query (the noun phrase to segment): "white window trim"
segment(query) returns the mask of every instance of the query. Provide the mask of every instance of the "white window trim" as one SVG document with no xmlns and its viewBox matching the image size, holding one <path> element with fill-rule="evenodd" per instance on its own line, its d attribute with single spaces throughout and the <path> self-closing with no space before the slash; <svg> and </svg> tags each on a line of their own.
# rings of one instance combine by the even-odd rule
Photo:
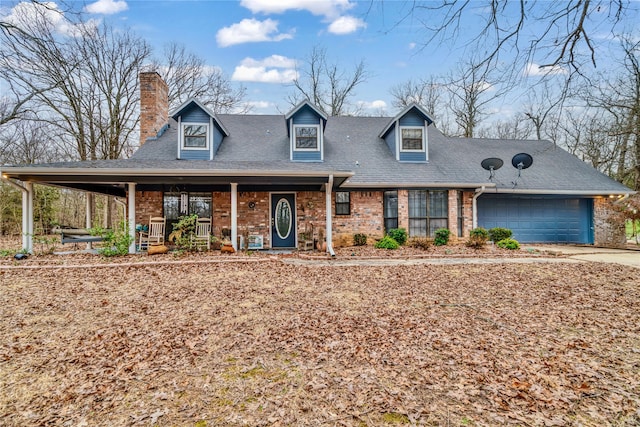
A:
<svg viewBox="0 0 640 427">
<path fill-rule="evenodd" d="M 292 146 L 294 151 L 301 152 L 317 152 L 321 150 L 321 129 L 320 125 L 308 124 L 293 124 L 292 141 Z M 316 136 L 317 134 L 317 144 L 316 148 L 296 148 L 296 129 L 299 128 L 312 128 L 312 127 L 317 129 Z"/>
<path fill-rule="evenodd" d="M 417 153 L 421 153 L 426 152 L 426 127 L 422 126 L 399 126 L 399 152 L 406 152 L 410 153 L 412 152 Z M 402 135 L 402 129 L 422 129 L 422 149 L 403 149 L 402 144 L 403 140 Z"/>
<path fill-rule="evenodd" d="M 208 151 L 210 148 L 210 127 L 209 123 L 189 122 L 181 122 L 180 127 L 180 145 L 182 150 L 191 151 Z M 185 146 L 184 129 L 187 126 L 205 126 L 206 130 L 206 135 L 205 137 L 206 143 L 205 147 L 189 147 Z"/>
</svg>

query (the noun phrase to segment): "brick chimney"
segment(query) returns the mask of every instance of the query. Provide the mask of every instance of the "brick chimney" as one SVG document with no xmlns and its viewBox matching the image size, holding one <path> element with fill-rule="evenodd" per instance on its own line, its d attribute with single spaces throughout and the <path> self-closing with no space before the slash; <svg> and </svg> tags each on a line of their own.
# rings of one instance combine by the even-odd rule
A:
<svg viewBox="0 0 640 427">
<path fill-rule="evenodd" d="M 168 86 L 157 72 L 142 72 L 140 75 L 140 145 L 144 144 L 147 138 L 156 137 L 158 133 L 168 122 Z"/>
</svg>

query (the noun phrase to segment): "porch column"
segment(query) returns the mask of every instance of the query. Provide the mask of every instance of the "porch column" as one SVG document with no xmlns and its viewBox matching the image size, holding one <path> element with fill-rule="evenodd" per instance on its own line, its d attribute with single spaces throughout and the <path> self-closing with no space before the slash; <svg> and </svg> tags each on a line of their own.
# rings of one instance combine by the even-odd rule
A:
<svg viewBox="0 0 640 427">
<path fill-rule="evenodd" d="M 132 239 L 132 242 L 129 247 L 129 254 L 136 254 L 136 218 L 135 193 L 136 183 L 127 183 L 127 197 L 128 217 L 127 221 L 128 227 L 128 232 Z"/>
<path fill-rule="evenodd" d="M 91 209 L 92 205 L 93 195 L 92 193 L 86 192 L 85 195 L 85 211 L 86 209 L 85 218 L 85 225 L 87 230 L 88 230 L 93 227 L 92 226 L 92 222 Z M 87 242 L 86 247 L 87 251 L 92 249 L 92 244 L 91 242 Z"/>
<path fill-rule="evenodd" d="M 238 251 L 238 245 L 237 238 L 238 240 L 237 219 L 237 183 L 231 183 L 231 239 L 234 250 Z"/>
<path fill-rule="evenodd" d="M 23 192 L 23 196 L 22 200 L 23 204 L 23 248 L 29 253 L 33 254 L 33 240 L 34 230 L 33 207 L 33 201 L 34 193 L 33 184 L 30 182 L 25 182 L 24 185 L 26 192 Z"/>
<path fill-rule="evenodd" d="M 330 175 L 328 183 L 326 185 L 326 246 L 327 250 L 332 256 L 334 255 L 332 245 L 332 193 L 333 179 L 333 175 Z"/>
</svg>

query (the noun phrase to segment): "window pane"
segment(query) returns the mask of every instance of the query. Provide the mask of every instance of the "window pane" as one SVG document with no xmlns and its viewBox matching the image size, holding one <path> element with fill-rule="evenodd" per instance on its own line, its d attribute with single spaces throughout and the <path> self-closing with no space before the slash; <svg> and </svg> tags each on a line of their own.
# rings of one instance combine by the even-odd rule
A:
<svg viewBox="0 0 640 427">
<path fill-rule="evenodd" d="M 402 129 L 402 150 L 422 150 L 422 128 L 416 128 L 414 129 Z"/>
<path fill-rule="evenodd" d="M 164 216 L 168 219 L 176 219 L 180 216 L 179 207 L 179 202 L 180 198 L 179 194 L 173 193 L 165 193 L 164 196 L 163 206 Z"/>
<path fill-rule="evenodd" d="M 318 127 L 295 127 L 296 141 L 296 149 L 317 149 L 318 145 Z"/>
<path fill-rule="evenodd" d="M 201 218 L 211 218 L 211 195 L 208 193 L 189 193 L 189 214 L 197 214 Z"/>
<path fill-rule="evenodd" d="M 427 219 L 425 218 L 423 219 L 409 219 L 409 235 L 412 237 L 425 237 L 427 232 Z"/>
<path fill-rule="evenodd" d="M 432 191 L 429 195 L 429 217 L 444 217 L 444 218 L 448 217 L 448 196 L 446 191 Z"/>
<path fill-rule="evenodd" d="M 426 199 L 427 192 L 422 190 L 413 190 L 409 191 L 409 195 L 408 199 L 409 203 L 409 218 L 425 218 L 427 210 L 426 209 Z"/>
<path fill-rule="evenodd" d="M 386 191 L 384 194 L 384 218 L 397 218 L 398 212 L 398 208 L 397 191 Z"/>
<path fill-rule="evenodd" d="M 398 200 L 397 191 L 384 191 L 384 201 L 383 205 L 384 217 L 384 225 L 387 232 L 391 229 L 398 228 Z"/>
<path fill-rule="evenodd" d="M 447 219 L 431 219 L 429 222 L 429 236 L 434 236 L 435 234 L 435 230 L 439 229 L 440 228 L 447 228 Z"/>
<path fill-rule="evenodd" d="M 350 215 L 350 192 L 335 192 L 336 202 L 335 207 L 337 215 Z"/>
<path fill-rule="evenodd" d="M 205 148 L 207 146 L 206 142 L 207 126 L 203 125 L 186 125 L 183 127 L 184 131 L 184 146 L 187 147 Z"/>
</svg>

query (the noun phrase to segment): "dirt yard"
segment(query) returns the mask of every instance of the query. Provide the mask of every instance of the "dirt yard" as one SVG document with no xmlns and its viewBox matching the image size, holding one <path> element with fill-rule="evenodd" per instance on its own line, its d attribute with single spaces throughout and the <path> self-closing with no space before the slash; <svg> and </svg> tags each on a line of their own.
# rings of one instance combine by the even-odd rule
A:
<svg viewBox="0 0 640 427">
<path fill-rule="evenodd" d="M 640 426 L 640 282 L 637 269 L 601 264 L 575 264 L 565 263 L 340 267 L 291 266 L 274 257 L 199 259 L 206 262 L 150 264 L 145 256 L 127 264 L 100 264 L 89 256 L 32 260 L 24 264 L 6 261 L 0 268 L 0 425 L 121 426 L 129 425 L 186 426 L 267 426 L 520 425 Z"/>
</svg>

